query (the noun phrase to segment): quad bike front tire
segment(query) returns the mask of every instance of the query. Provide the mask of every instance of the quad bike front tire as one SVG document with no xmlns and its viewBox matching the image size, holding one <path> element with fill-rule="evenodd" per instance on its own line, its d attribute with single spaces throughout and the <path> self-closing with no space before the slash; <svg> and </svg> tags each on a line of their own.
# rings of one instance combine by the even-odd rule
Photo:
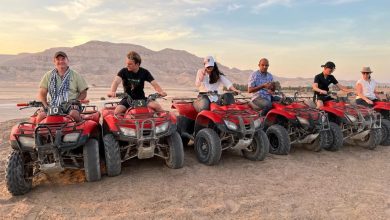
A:
<svg viewBox="0 0 390 220">
<path fill-rule="evenodd" d="M 33 168 L 26 167 L 21 152 L 17 150 L 12 150 L 8 158 L 6 169 L 6 185 L 9 192 L 14 196 L 22 195 L 28 193 L 32 188 L 32 174 Z"/>
<path fill-rule="evenodd" d="M 181 139 L 183 147 L 187 147 L 190 140 L 188 137 L 184 137 L 181 133 L 186 131 L 186 126 L 187 126 L 185 122 L 185 117 L 183 116 L 177 116 L 177 129 L 181 137 Z"/>
<path fill-rule="evenodd" d="M 175 169 L 182 168 L 184 164 L 184 152 L 182 140 L 178 132 L 174 132 L 169 136 L 167 138 L 167 142 L 169 146 L 168 157 L 165 161 L 166 165 L 170 168 Z"/>
<path fill-rule="evenodd" d="M 99 154 L 99 144 L 98 140 L 92 138 L 87 141 L 87 142 L 83 147 L 84 168 L 86 180 L 89 182 L 97 181 L 101 179 L 100 159 Z"/>
<path fill-rule="evenodd" d="M 329 122 L 329 129 L 327 132 L 329 137 L 331 141 L 328 141 L 324 140 L 323 143 L 323 149 L 330 151 L 337 151 L 342 147 L 344 142 L 343 139 L 343 133 L 341 127 L 337 124 L 333 122 Z"/>
<path fill-rule="evenodd" d="M 253 161 L 260 161 L 264 160 L 269 151 L 269 142 L 267 136 L 265 132 L 261 130 L 255 132 L 251 145 L 246 149 L 243 149 L 242 152 L 245 158 L 246 158 Z"/>
<path fill-rule="evenodd" d="M 112 134 L 107 134 L 103 136 L 104 148 L 105 158 L 106 170 L 107 174 L 109 177 L 118 176 L 121 172 L 121 158 L 119 144 Z"/>
<path fill-rule="evenodd" d="M 381 135 L 382 135 L 381 129 L 371 129 L 369 133 L 365 138 L 365 140 L 361 141 L 362 140 L 357 141 L 358 145 L 362 147 L 370 150 L 374 150 L 381 141 L 382 139 Z"/>
<path fill-rule="evenodd" d="M 380 145 L 385 146 L 390 146 L 390 121 L 386 119 L 382 119 L 381 124 L 382 128 L 381 126 L 382 137 Z"/>
<path fill-rule="evenodd" d="M 209 166 L 217 164 L 220 160 L 222 152 L 221 142 L 219 137 L 215 131 L 209 128 L 204 128 L 197 133 L 194 144 L 195 151 L 198 161 Z"/>
<path fill-rule="evenodd" d="M 283 155 L 287 155 L 290 151 L 291 145 L 288 133 L 286 129 L 282 126 L 277 124 L 274 124 L 267 129 L 266 133 L 270 144 L 269 151 L 272 154 Z"/>
</svg>

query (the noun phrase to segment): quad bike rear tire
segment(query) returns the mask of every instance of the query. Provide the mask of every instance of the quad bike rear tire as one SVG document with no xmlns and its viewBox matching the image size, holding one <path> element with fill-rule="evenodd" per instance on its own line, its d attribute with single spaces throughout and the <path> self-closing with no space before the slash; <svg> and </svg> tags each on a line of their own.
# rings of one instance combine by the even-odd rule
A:
<svg viewBox="0 0 390 220">
<path fill-rule="evenodd" d="M 367 136 L 364 141 L 359 140 L 358 142 L 357 140 L 358 145 L 362 147 L 370 150 L 374 150 L 381 141 L 382 139 L 381 134 L 382 136 L 381 129 L 371 129 L 368 135 Z"/>
<path fill-rule="evenodd" d="M 269 151 L 270 153 L 280 155 L 287 155 L 290 151 L 291 145 L 288 133 L 286 129 L 282 126 L 277 124 L 274 124 L 267 129 L 266 133 L 270 144 Z"/>
<path fill-rule="evenodd" d="M 184 151 L 182 141 L 178 132 L 174 132 L 169 137 L 168 135 L 167 140 L 169 147 L 168 157 L 165 161 L 166 165 L 170 168 L 175 169 L 182 168 L 184 164 Z"/>
<path fill-rule="evenodd" d="M 6 169 L 6 183 L 8 191 L 14 196 L 22 195 L 28 193 L 32 188 L 32 174 L 33 168 L 31 167 L 29 168 L 25 166 L 25 161 L 24 161 L 20 151 L 16 150 L 12 150 L 8 158 Z"/>
<path fill-rule="evenodd" d="M 89 182 L 97 181 L 101 179 L 100 159 L 99 154 L 99 144 L 98 140 L 92 138 L 87 141 L 83 148 L 84 166 L 86 180 Z"/>
<path fill-rule="evenodd" d="M 338 151 L 343 145 L 343 133 L 341 127 L 337 124 L 333 122 L 329 122 L 329 126 L 328 135 L 330 137 L 331 141 L 327 142 L 328 141 L 324 141 L 324 149 L 330 151 Z"/>
<path fill-rule="evenodd" d="M 254 134 L 253 139 L 251 144 L 247 149 L 243 149 L 242 152 L 245 158 L 246 158 L 253 161 L 260 161 L 264 160 L 269 151 L 269 142 L 267 136 L 265 132 L 261 130 L 259 130 Z"/>
<path fill-rule="evenodd" d="M 209 128 L 204 128 L 198 132 L 195 138 L 194 146 L 196 154 L 198 161 L 204 164 L 209 165 L 216 165 L 220 160 L 222 152 L 221 142 L 219 137 L 215 131 Z"/>
<path fill-rule="evenodd" d="M 103 138 L 104 145 L 105 161 L 107 174 L 109 177 L 118 176 L 121 172 L 121 157 L 119 145 L 118 141 L 114 138 L 113 134 L 105 134 Z"/>
<path fill-rule="evenodd" d="M 390 121 L 386 119 L 382 119 L 381 123 L 382 129 L 381 127 L 382 137 L 380 145 L 385 146 L 390 146 Z"/>
</svg>

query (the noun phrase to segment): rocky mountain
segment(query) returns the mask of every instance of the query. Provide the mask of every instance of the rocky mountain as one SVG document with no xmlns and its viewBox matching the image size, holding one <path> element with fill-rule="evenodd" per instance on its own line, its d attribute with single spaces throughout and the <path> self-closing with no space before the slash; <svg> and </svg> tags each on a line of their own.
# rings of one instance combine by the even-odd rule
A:
<svg viewBox="0 0 390 220">
<path fill-rule="evenodd" d="M 149 70 L 162 86 L 168 86 L 193 88 L 197 69 L 201 68 L 203 62 L 202 58 L 183 50 L 165 49 L 158 51 L 151 50 L 142 46 L 130 44 L 95 41 L 91 41 L 84 44 L 73 47 L 64 47 L 48 49 L 42 52 L 34 53 L 24 53 L 16 55 L 0 55 L 0 74 L 1 82 L 39 82 L 43 74 L 53 68 L 52 57 L 55 52 L 60 50 L 64 51 L 68 54 L 70 61 L 70 66 L 84 76 L 89 84 L 94 84 L 98 86 L 109 86 L 113 78 L 120 69 L 124 67 L 125 57 L 129 50 L 133 50 L 138 52 L 142 58 L 142 66 Z M 240 70 L 236 68 L 230 68 L 219 63 L 220 70 L 226 74 L 233 82 L 245 85 L 252 70 Z M 313 78 L 286 78 L 275 76 L 276 80 L 280 81 L 282 86 L 306 86 L 311 85 Z M 352 84 L 355 83 L 351 81 L 346 84 Z"/>
<path fill-rule="evenodd" d="M 187 87 L 193 85 L 197 69 L 201 68 L 203 60 L 201 58 L 182 50 L 165 49 L 158 51 L 154 51 L 138 45 L 95 41 L 91 41 L 84 44 L 70 48 L 66 47 L 48 49 L 42 52 L 34 53 L 26 53 L 15 55 L 0 55 L 0 73 L 1 81 L 12 82 L 12 81 L 23 82 L 38 82 L 44 73 L 53 68 L 52 59 L 53 54 L 59 50 L 65 51 L 68 55 L 70 60 L 70 66 L 77 71 L 85 76 L 89 84 L 93 84 L 101 86 L 109 86 L 113 78 L 120 69 L 124 67 L 125 57 L 128 51 L 133 50 L 138 52 L 142 58 L 142 66 L 149 70 L 161 85 L 178 86 Z M 232 69 L 219 64 L 220 69 L 233 81 L 239 83 L 245 83 L 251 71 L 244 71 L 234 68 Z"/>
</svg>

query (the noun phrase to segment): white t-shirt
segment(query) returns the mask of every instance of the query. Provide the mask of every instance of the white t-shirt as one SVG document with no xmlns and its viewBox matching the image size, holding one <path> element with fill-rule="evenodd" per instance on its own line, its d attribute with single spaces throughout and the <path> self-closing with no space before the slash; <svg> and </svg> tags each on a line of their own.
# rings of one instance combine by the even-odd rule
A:
<svg viewBox="0 0 390 220">
<path fill-rule="evenodd" d="M 200 81 L 200 79 L 201 75 L 205 73 L 206 70 L 204 69 L 199 69 L 197 73 L 195 85 L 196 85 L 197 88 L 198 86 L 199 92 L 218 91 L 221 84 L 223 84 L 226 88 L 230 88 L 233 84 L 224 76 L 222 75 L 221 74 L 219 79 L 216 83 L 210 84 L 209 81 L 209 75 L 206 73 L 202 81 Z"/>
<path fill-rule="evenodd" d="M 361 84 L 362 86 L 362 92 L 364 96 L 371 100 L 372 100 L 376 99 L 376 96 L 374 92 L 377 84 L 375 80 L 371 79 L 370 81 L 367 81 L 363 79 L 359 79 L 356 84 Z M 360 99 L 362 97 L 356 96 L 356 99 Z"/>
</svg>

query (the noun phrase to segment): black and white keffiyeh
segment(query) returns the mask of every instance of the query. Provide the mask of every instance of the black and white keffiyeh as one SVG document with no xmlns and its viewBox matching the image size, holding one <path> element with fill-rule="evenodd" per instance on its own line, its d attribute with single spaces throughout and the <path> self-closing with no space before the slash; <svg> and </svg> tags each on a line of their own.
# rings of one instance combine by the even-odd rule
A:
<svg viewBox="0 0 390 220">
<path fill-rule="evenodd" d="M 63 80 L 62 78 L 62 83 L 59 89 L 57 89 L 57 77 L 59 77 L 56 69 L 53 69 L 50 76 L 49 83 L 49 94 L 51 99 L 50 104 L 50 106 L 59 106 L 62 102 L 67 101 L 68 101 L 68 96 L 70 80 L 70 68 L 68 68 L 64 75 Z"/>
</svg>

